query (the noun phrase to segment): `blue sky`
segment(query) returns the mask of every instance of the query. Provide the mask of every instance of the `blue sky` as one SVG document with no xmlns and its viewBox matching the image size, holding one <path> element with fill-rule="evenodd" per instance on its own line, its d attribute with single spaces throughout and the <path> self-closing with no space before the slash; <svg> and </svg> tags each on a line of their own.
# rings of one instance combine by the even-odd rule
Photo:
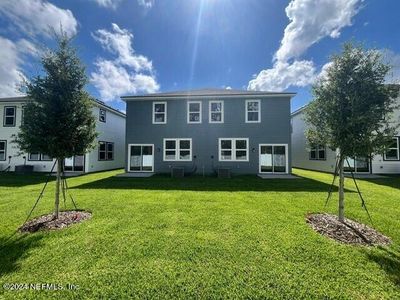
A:
<svg viewBox="0 0 400 300">
<path fill-rule="evenodd" d="M 52 46 L 52 41 L 48 32 L 49 27 L 58 27 L 60 22 L 68 33 L 77 34 L 74 42 L 85 65 L 90 81 L 88 89 L 92 95 L 119 109 L 124 109 L 124 103 L 118 100 L 119 96 L 160 91 L 182 90 L 207 87 L 298 92 L 292 103 L 292 110 L 302 106 L 311 99 L 310 87 L 329 61 L 329 55 L 339 51 L 344 42 L 352 39 L 381 50 L 389 61 L 395 65 L 393 80 L 400 76 L 400 20 L 399 16 L 400 2 L 395 0 L 297 0 L 289 1 L 267 0 L 73 0 L 66 1 L 24 0 L 17 1 L 1 0 L 0 8 L 0 96 L 12 96 L 16 94 L 15 84 L 23 73 L 27 78 L 40 72 L 38 57 L 44 47 Z"/>
</svg>

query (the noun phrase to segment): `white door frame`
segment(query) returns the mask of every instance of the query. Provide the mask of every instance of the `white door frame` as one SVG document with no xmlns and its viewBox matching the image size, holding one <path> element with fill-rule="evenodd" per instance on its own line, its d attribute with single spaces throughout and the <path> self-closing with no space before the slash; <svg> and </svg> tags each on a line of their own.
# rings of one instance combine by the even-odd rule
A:
<svg viewBox="0 0 400 300">
<path fill-rule="evenodd" d="M 65 170 L 65 160 L 64 158 L 63 165 L 64 172 L 86 172 L 87 160 L 86 154 L 82 154 L 84 155 L 75 155 L 71 157 L 65 159 L 72 159 L 72 170 Z M 75 168 L 75 157 L 77 156 L 82 156 L 83 158 L 83 162 L 82 171 L 76 171 Z"/>
<path fill-rule="evenodd" d="M 154 144 L 128 144 L 128 151 L 127 168 L 127 172 L 145 172 L 150 173 L 154 172 Z M 150 171 L 146 171 L 142 170 L 138 171 L 131 171 L 130 168 L 130 162 L 131 150 L 131 146 L 151 146 L 152 148 L 152 170 Z"/>
<path fill-rule="evenodd" d="M 357 171 L 356 162 L 357 157 L 355 157 L 353 158 L 354 162 L 354 174 L 372 174 L 372 168 L 371 159 L 367 157 L 366 159 L 367 161 L 368 167 L 368 171 Z M 351 174 L 351 171 L 344 171 L 345 174 Z M 347 163 L 346 159 L 344 162 L 344 165 L 348 164 Z"/>
<path fill-rule="evenodd" d="M 259 173 L 266 174 L 287 174 L 289 173 L 288 166 L 288 144 L 259 144 L 259 154 L 258 152 L 259 158 Z M 263 146 L 273 146 L 271 147 L 278 146 L 283 146 L 285 147 L 286 167 L 285 166 L 286 171 L 284 172 L 273 172 L 275 171 L 269 172 L 262 172 L 261 169 L 261 147 Z M 272 152 L 272 171 L 273 169 L 274 164 L 273 157 L 273 150 Z"/>
</svg>

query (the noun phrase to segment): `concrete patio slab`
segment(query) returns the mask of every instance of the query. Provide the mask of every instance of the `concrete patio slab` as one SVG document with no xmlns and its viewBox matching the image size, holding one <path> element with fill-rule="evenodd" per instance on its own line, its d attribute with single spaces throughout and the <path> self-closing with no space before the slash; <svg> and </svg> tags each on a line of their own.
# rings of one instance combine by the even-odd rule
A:
<svg viewBox="0 0 400 300">
<path fill-rule="evenodd" d="M 302 178 L 291 174 L 258 174 L 257 176 L 263 179 L 300 179 Z"/>
<path fill-rule="evenodd" d="M 116 177 L 139 178 L 145 178 L 153 176 L 156 173 L 148 172 L 129 172 L 125 173 L 117 174 Z"/>
</svg>

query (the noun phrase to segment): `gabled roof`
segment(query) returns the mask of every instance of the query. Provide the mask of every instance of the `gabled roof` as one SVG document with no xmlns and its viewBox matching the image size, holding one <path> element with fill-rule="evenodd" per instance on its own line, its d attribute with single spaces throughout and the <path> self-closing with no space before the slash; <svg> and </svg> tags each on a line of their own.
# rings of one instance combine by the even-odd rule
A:
<svg viewBox="0 0 400 300">
<path fill-rule="evenodd" d="M 99 106 L 103 107 L 121 116 L 125 118 L 126 116 L 126 114 L 125 113 L 114 108 L 104 103 L 104 102 L 97 99 L 94 99 L 93 102 Z"/>
<path fill-rule="evenodd" d="M 302 106 L 291 113 L 291 117 L 292 117 L 303 112 L 306 107 L 309 105 L 307 104 L 306 104 Z"/>
<path fill-rule="evenodd" d="M 122 112 L 104 103 L 104 102 L 97 99 L 93 99 L 93 101 L 95 105 L 103 107 L 121 116 L 126 117 L 125 113 Z M 18 96 L 14 97 L 10 97 L 0 98 L 0 103 L 3 102 L 25 102 L 29 100 L 27 96 Z"/>
<path fill-rule="evenodd" d="M 292 97 L 296 95 L 295 93 L 285 92 L 275 92 L 253 91 L 242 90 L 224 89 L 217 89 L 207 88 L 205 89 L 201 89 L 182 91 L 177 91 L 157 93 L 142 95 L 122 96 L 121 99 L 125 101 L 136 100 L 143 100 L 150 99 L 148 100 L 159 99 L 181 99 L 205 97 L 211 98 L 214 97 L 223 97 L 230 98 L 246 96 L 249 97 Z"/>
</svg>

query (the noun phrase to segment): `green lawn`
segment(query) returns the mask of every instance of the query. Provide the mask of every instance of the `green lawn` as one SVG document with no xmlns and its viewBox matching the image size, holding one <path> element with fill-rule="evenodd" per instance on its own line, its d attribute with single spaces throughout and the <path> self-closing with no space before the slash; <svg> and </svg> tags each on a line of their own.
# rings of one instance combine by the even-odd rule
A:
<svg viewBox="0 0 400 300">
<path fill-rule="evenodd" d="M 6 243 L 6 239 L 25 219 L 45 179 L 43 175 L 28 176 L 0 175 L 0 221 L 0 298 L 40 298 L 61 297 L 65 299 L 83 296 L 90 298 L 118 299 L 130 297 L 143 298 L 310 298 L 400 299 L 400 178 L 360 180 L 359 184 L 371 212 L 375 228 L 392 238 L 393 244 L 386 248 L 367 248 L 340 244 L 315 233 L 304 220 L 307 212 L 322 212 L 332 175 L 308 171 L 294 170 L 301 178 L 293 180 L 262 180 L 252 176 L 243 176 L 230 179 L 191 177 L 177 180 L 161 176 L 143 179 L 114 177 L 119 171 L 105 172 L 69 179 L 71 191 L 79 207 L 93 211 L 93 219 L 61 231 L 43 232 L 27 235 L 18 234 Z M 49 283 L 79 285 L 79 290 L 45 291 L 8 291 L 1 286 L 6 283 Z M 346 180 L 346 213 L 349 218 L 369 224 L 368 217 L 363 209 L 351 181 Z M 34 213 L 38 215 L 51 211 L 53 204 L 53 182 Z M 337 193 L 325 211 L 336 213 Z"/>
</svg>

